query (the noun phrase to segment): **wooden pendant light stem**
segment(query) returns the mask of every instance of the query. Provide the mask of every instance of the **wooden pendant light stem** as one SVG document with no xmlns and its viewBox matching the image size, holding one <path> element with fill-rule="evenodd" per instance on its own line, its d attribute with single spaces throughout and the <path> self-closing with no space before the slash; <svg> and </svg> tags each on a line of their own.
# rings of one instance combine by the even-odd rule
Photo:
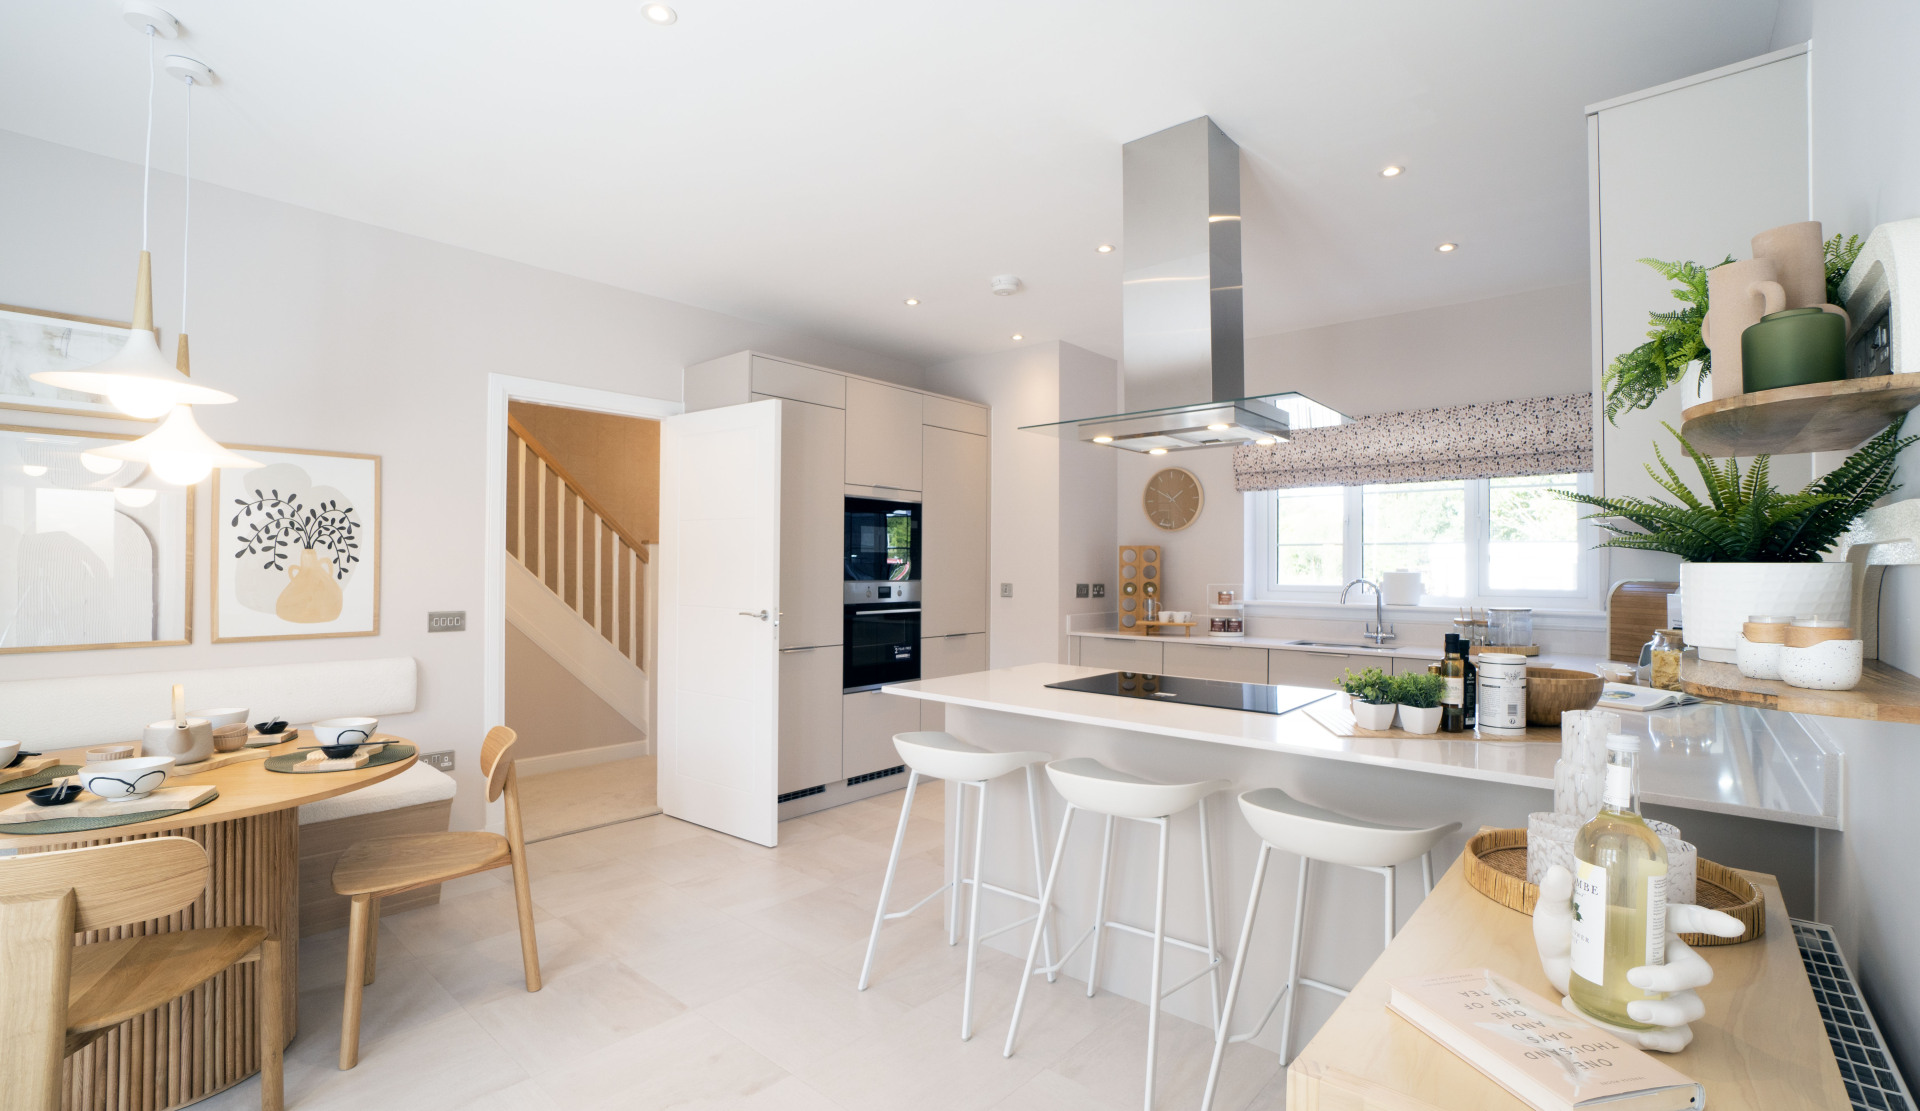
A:
<svg viewBox="0 0 1920 1111">
<path fill-rule="evenodd" d="M 136 292 L 136 301 L 131 330 L 153 330 L 151 259 L 149 251 L 142 250 L 140 256 Z"/>
<path fill-rule="evenodd" d="M 178 337 L 177 347 L 176 368 L 183 376 L 190 376 L 188 336 L 183 332 Z"/>
</svg>

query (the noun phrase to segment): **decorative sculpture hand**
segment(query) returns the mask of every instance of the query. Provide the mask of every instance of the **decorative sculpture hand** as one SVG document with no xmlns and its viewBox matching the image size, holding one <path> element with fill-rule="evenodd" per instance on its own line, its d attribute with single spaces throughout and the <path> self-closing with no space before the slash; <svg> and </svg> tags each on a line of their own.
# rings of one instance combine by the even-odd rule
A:
<svg viewBox="0 0 1920 1111">
<path fill-rule="evenodd" d="M 1704 1004 L 1694 989 L 1712 982 L 1712 966 L 1677 936 L 1681 932 L 1705 933 L 1721 937 L 1738 937 L 1745 925 L 1729 915 L 1692 904 L 1669 903 L 1667 910 L 1666 964 L 1633 968 L 1626 973 L 1630 983 L 1644 990 L 1668 993 L 1664 999 L 1628 1002 L 1628 1013 L 1634 1020 L 1651 1024 L 1652 1030 L 1632 1030 L 1608 1024 L 1577 1010 L 1570 998 L 1562 998 L 1564 1006 L 1643 1049 L 1671 1053 L 1684 1049 L 1692 1040 L 1691 1022 L 1704 1016 Z M 1565 997 L 1569 989 L 1573 913 L 1571 872 L 1556 865 L 1543 877 L 1534 913 L 1533 930 L 1543 967 L 1553 986 Z"/>
</svg>

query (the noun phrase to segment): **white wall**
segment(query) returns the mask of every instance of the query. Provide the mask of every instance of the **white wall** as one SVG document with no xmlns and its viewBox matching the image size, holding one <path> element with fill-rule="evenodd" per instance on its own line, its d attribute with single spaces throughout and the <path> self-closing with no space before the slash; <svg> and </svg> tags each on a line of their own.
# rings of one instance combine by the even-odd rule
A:
<svg viewBox="0 0 1920 1111">
<path fill-rule="evenodd" d="M 195 377 L 238 394 L 239 404 L 198 410 L 204 429 L 226 442 L 378 453 L 383 456 L 382 632 L 378 637 L 210 645 L 206 557 L 195 570 L 196 643 L 181 647 L 18 655 L 0 658 L 5 679 L 401 655 L 420 661 L 420 710 L 385 724 L 433 749 L 455 749 L 463 788 L 454 812 L 457 827 L 481 824 L 477 745 L 489 723 L 482 718 L 482 559 L 486 375 L 495 371 L 677 401 L 683 366 L 747 347 L 916 385 L 919 368 L 805 335 L 652 298 L 199 183 L 194 190 L 192 328 Z M 139 231 L 140 167 L 0 131 L 0 303 L 116 319 L 129 317 Z M 157 313 L 171 353 L 178 306 L 180 180 L 156 174 L 153 228 Z M 0 410 L 0 422 L 54 427 L 127 429 L 127 424 Z M 426 635 L 424 612 L 464 608 L 471 619 L 466 633 Z M 212 509 L 199 498 L 199 552 L 207 553 Z"/>
</svg>

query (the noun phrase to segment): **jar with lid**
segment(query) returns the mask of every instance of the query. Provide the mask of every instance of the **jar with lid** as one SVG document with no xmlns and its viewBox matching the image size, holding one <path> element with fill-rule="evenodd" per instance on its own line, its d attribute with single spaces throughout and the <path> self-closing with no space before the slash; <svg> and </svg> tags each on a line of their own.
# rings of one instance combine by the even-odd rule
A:
<svg viewBox="0 0 1920 1111">
<path fill-rule="evenodd" d="M 1660 629 L 1655 631 L 1648 645 L 1649 666 L 1648 685 L 1656 689 L 1671 690 L 1681 690 L 1680 666 L 1684 643 L 1682 632 L 1676 629 Z"/>
<path fill-rule="evenodd" d="M 1488 607 L 1488 646 L 1503 646 L 1520 647 L 1534 645 L 1531 607 Z"/>
</svg>

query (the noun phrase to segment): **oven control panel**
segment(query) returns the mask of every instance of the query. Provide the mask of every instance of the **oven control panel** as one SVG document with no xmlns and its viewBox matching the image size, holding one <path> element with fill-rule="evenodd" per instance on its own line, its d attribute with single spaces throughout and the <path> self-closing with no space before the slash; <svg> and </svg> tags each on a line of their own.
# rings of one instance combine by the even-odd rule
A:
<svg viewBox="0 0 1920 1111">
<path fill-rule="evenodd" d="M 875 603 L 890 604 L 921 601 L 920 581 L 903 580 L 882 582 L 844 582 L 843 603 L 847 605 Z"/>
</svg>

